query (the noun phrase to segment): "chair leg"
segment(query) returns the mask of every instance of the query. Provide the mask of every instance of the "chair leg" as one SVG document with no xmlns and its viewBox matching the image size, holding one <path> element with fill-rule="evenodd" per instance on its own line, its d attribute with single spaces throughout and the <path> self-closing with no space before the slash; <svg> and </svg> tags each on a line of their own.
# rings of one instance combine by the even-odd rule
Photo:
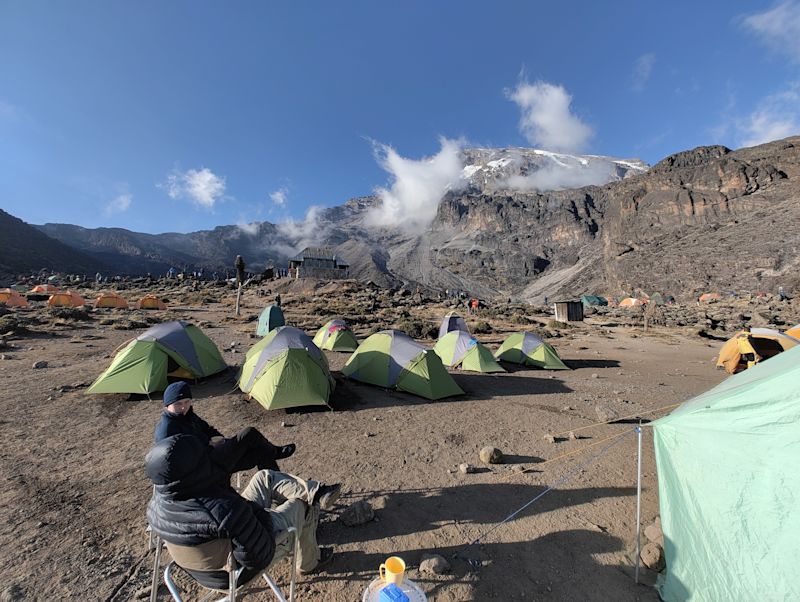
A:
<svg viewBox="0 0 800 602">
<path fill-rule="evenodd" d="M 183 602 L 182 598 L 181 598 L 179 589 L 172 578 L 171 571 L 172 567 L 177 566 L 173 560 L 167 566 L 164 571 L 163 575 L 164 581 L 167 587 L 175 602 Z"/>
<path fill-rule="evenodd" d="M 294 602 L 295 589 L 297 572 L 297 566 L 299 555 L 299 539 L 297 530 L 293 527 L 290 527 L 288 532 L 293 533 L 294 541 L 294 548 L 292 556 L 290 560 L 291 564 L 291 576 L 290 587 L 289 602 Z"/>
<path fill-rule="evenodd" d="M 159 583 L 160 562 L 161 558 L 162 548 L 163 546 L 160 537 L 156 535 L 154 538 L 155 551 L 155 555 L 152 579 L 151 582 L 151 589 L 150 602 L 156 602 Z"/>
</svg>

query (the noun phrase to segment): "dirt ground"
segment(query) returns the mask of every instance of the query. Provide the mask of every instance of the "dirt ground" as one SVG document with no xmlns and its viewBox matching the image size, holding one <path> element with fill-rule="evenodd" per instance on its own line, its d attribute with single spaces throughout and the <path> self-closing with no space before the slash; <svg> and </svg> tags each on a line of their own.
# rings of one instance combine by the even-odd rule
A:
<svg viewBox="0 0 800 602">
<path fill-rule="evenodd" d="M 518 368 L 499 375 L 452 372 L 466 395 L 435 402 L 346 380 L 339 371 L 349 356 L 327 352 L 337 383 L 329 411 L 266 411 L 255 401 L 245 403 L 233 380 L 248 347 L 255 343 L 255 318 L 268 301 L 251 290 L 244 294 L 242 317 L 234 317 L 231 291 L 173 295 L 168 311 L 94 310 L 86 321 L 54 316 L 41 305 L 17 315 L 40 321 L 9 335 L 0 362 L 0 382 L 4 391 L 0 416 L 2 487 L 0 494 L 0 583 L 6 600 L 131 600 L 148 598 L 153 556 L 146 550 L 145 509 L 151 490 L 142 468 L 162 406 L 159 393 L 146 397 L 86 395 L 86 389 L 108 364 L 117 348 L 154 322 L 178 318 L 197 324 L 218 345 L 232 370 L 193 386 L 195 411 L 227 435 L 253 424 L 277 444 L 296 442 L 299 450 L 281 464 L 284 470 L 330 483 L 341 482 L 345 491 L 335 511 L 323 515 L 319 543 L 335 546 L 336 556 L 325 572 L 300 578 L 297 600 L 357 601 L 386 557 L 400 554 L 431 601 L 530 600 L 659 600 L 653 588 L 633 583 L 632 561 L 635 538 L 636 476 L 635 417 L 655 418 L 666 412 L 653 410 L 681 402 L 713 386 L 726 376 L 712 365 L 721 342 L 694 337 L 688 331 L 605 326 L 598 316 L 549 340 L 573 370 L 554 372 Z M 287 322 L 312 332 L 335 315 L 319 310 L 329 305 L 354 322 L 358 336 L 395 324 L 401 311 L 348 292 L 339 292 L 283 290 Z M 651 432 L 644 428 L 642 526 L 657 516 L 657 487 Z M 341 511 L 356 500 L 367 500 L 375 510 L 375 521 L 349 528 L 336 519 Z M 494 350 L 507 333 L 525 328 L 501 318 L 488 317 L 492 332 L 478 337 Z M 416 568 L 425 553 L 442 554 L 452 565 L 449 575 L 422 575 Z M 434 326 L 450 308 L 438 302 L 401 310 Z M 494 444 L 505 453 L 505 463 L 485 467 L 478 458 L 480 448 Z M 596 405 L 610 406 L 624 420 L 584 428 L 598 421 Z M 504 525 L 499 522 L 550 486 L 555 488 Z M 249 591 L 245 600 L 271 600 L 271 593 L 259 585 Z M 464 475 L 457 467 L 466 461 L 479 469 Z M 285 584 L 286 563 L 271 572 Z M 32 368 L 39 359 L 47 362 L 46 368 Z M 159 600 L 169 599 L 162 585 Z M 644 570 L 644 582 L 655 577 Z"/>
</svg>

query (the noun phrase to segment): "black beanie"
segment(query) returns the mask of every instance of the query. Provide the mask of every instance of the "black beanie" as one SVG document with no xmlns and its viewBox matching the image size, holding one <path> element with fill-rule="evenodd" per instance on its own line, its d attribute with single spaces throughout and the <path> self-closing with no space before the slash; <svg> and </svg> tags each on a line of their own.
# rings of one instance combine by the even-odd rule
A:
<svg viewBox="0 0 800 602">
<path fill-rule="evenodd" d="M 183 381 L 179 381 L 171 384 L 165 389 L 163 397 L 163 405 L 166 407 L 177 401 L 184 399 L 192 399 L 192 396 L 190 388 L 187 382 Z"/>
</svg>

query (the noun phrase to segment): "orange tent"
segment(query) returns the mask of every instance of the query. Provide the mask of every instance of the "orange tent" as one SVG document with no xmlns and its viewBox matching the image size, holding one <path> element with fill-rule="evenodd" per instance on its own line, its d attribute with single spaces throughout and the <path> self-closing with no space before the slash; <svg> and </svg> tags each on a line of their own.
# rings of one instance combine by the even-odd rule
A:
<svg viewBox="0 0 800 602">
<path fill-rule="evenodd" d="M 620 301 L 618 307 L 631 307 L 644 305 L 648 301 L 637 298 L 628 297 Z"/>
<path fill-rule="evenodd" d="M 69 290 L 65 292 L 59 292 L 51 295 L 48 301 L 48 305 L 56 307 L 64 306 L 73 307 L 85 306 L 85 300 L 79 295 Z"/>
<path fill-rule="evenodd" d="M 94 308 L 113 308 L 128 309 L 128 304 L 126 300 L 114 292 L 104 292 L 95 299 L 94 304 Z"/>
<path fill-rule="evenodd" d="M 718 293 L 705 293 L 699 296 L 699 302 L 705 302 L 716 301 L 721 300 L 722 296 Z"/>
<path fill-rule="evenodd" d="M 800 324 L 797 325 L 785 331 L 784 335 L 785 334 L 794 338 L 799 339 L 800 339 Z"/>
<path fill-rule="evenodd" d="M 59 290 L 57 286 L 50 284 L 38 284 L 29 292 L 34 293 L 51 293 L 51 294 L 59 292 Z"/>
<path fill-rule="evenodd" d="M 9 307 L 27 307 L 28 305 L 27 300 L 16 291 L 12 289 L 0 289 L 0 304 L 4 304 Z"/>
<path fill-rule="evenodd" d="M 764 328 L 753 328 L 748 331 L 742 331 L 737 333 L 723 345 L 720 351 L 716 365 L 730 374 L 734 374 L 796 346 L 800 343 L 797 339 L 775 330 Z"/>
<path fill-rule="evenodd" d="M 155 295 L 151 294 L 147 294 L 141 299 L 137 303 L 136 307 L 140 309 L 166 309 L 166 304 L 162 301 Z"/>
</svg>

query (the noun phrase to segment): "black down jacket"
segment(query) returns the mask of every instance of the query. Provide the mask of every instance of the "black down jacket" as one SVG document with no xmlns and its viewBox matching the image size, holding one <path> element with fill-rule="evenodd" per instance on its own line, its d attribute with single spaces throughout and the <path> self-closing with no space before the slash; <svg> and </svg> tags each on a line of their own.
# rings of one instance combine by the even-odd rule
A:
<svg viewBox="0 0 800 602">
<path fill-rule="evenodd" d="M 156 488 L 147 510 L 147 519 L 154 532 L 167 542 L 187 546 L 196 545 L 216 539 L 231 539 L 234 558 L 248 575 L 263 571 L 272 560 L 276 548 L 271 519 L 268 512 L 256 504 L 245 499 L 229 486 L 230 475 L 211 461 L 209 447 L 193 435 L 180 434 L 163 439 L 150 450 L 145 459 L 145 471 Z"/>
</svg>

